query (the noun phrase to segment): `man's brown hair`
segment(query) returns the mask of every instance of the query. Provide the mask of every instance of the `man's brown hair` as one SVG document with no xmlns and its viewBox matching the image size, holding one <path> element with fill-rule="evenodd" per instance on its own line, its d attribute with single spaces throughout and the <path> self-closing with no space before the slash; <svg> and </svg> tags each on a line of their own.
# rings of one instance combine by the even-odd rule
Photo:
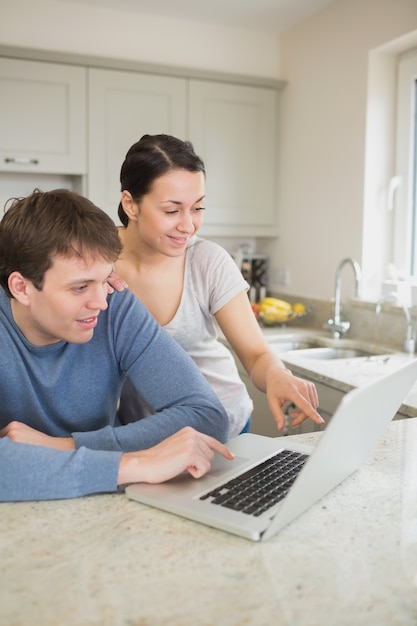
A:
<svg viewBox="0 0 417 626">
<path fill-rule="evenodd" d="M 38 290 L 42 289 L 45 273 L 51 266 L 55 255 L 70 257 L 76 256 L 85 257 L 90 255 L 100 257 L 111 263 L 115 262 L 121 251 L 122 247 L 115 224 L 109 216 L 86 198 L 72 191 L 61 189 L 45 192 L 35 189 L 32 194 L 24 198 L 14 198 L 0 222 L 0 284 L 4 289 L 8 297 L 12 297 L 8 287 L 8 278 L 12 272 L 17 271 L 33 283 Z"/>
</svg>

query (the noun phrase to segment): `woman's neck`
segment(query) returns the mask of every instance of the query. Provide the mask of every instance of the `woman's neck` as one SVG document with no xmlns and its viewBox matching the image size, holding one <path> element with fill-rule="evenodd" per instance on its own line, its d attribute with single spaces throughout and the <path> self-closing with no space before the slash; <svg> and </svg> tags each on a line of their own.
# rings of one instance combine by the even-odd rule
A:
<svg viewBox="0 0 417 626">
<path fill-rule="evenodd" d="M 162 268 L 171 266 L 173 259 L 150 247 L 138 237 L 138 235 L 132 228 L 126 227 L 122 227 L 118 229 L 120 239 L 123 245 L 123 249 L 119 259 L 120 264 L 127 264 L 135 268 L 139 272 L 141 268 Z"/>
</svg>

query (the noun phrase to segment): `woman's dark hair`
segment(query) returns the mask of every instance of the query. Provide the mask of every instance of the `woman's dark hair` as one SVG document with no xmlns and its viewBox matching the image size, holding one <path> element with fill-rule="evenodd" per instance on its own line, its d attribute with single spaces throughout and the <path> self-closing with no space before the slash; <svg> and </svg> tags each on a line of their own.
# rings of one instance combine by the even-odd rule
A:
<svg viewBox="0 0 417 626">
<path fill-rule="evenodd" d="M 172 136 L 164 134 L 157 135 L 145 135 L 137 142 L 131 146 L 122 165 L 120 175 L 121 191 L 129 191 L 135 202 L 139 204 L 144 196 L 149 193 L 155 180 L 171 170 L 186 170 L 192 172 L 205 172 L 204 162 L 195 152 L 192 144 L 188 141 L 184 141 Z M 129 221 L 121 203 L 119 203 L 118 215 L 123 225 L 127 226 Z"/>
<path fill-rule="evenodd" d="M 45 272 L 51 267 L 55 255 L 66 257 L 96 255 L 101 257 L 110 263 L 114 263 L 120 254 L 122 247 L 115 224 L 108 215 L 83 196 L 65 189 L 61 189 L 45 192 L 36 189 L 27 198 L 13 198 L 0 223 L 0 283 L 8 297 L 12 297 L 8 284 L 9 275 L 16 270 L 33 283 L 38 290 L 42 290 Z"/>
</svg>

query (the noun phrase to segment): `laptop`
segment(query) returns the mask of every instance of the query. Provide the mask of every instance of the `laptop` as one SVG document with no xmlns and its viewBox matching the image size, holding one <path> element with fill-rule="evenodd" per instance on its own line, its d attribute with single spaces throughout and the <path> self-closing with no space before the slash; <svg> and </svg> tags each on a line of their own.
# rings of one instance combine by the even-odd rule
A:
<svg viewBox="0 0 417 626">
<path fill-rule="evenodd" d="M 364 387 L 355 389 L 344 395 L 336 411 L 314 447 L 299 444 L 284 436 L 270 437 L 248 433 L 242 434 L 230 440 L 228 445 L 237 458 L 229 462 L 216 453 L 211 470 L 200 479 L 194 479 L 186 472 L 164 483 L 158 484 L 135 483 L 126 487 L 126 493 L 129 498 L 254 541 L 266 541 L 308 509 L 360 467 L 368 458 L 408 392 L 417 380 L 417 358 Z M 256 475 L 259 468 L 266 485 L 258 489 Z M 242 475 L 247 485 L 245 494 L 239 492 Z M 283 485 L 275 485 L 275 477 L 284 473 Z"/>
</svg>

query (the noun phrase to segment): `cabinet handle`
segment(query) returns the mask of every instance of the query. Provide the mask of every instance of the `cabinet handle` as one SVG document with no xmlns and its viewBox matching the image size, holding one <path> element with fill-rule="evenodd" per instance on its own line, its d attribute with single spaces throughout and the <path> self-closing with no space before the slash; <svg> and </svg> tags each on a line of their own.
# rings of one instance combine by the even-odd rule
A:
<svg viewBox="0 0 417 626">
<path fill-rule="evenodd" d="M 6 157 L 5 160 L 6 163 L 14 163 L 20 165 L 26 165 L 30 164 L 37 165 L 39 162 L 39 160 L 34 158 L 16 157 L 18 158 L 12 157 Z"/>
</svg>

